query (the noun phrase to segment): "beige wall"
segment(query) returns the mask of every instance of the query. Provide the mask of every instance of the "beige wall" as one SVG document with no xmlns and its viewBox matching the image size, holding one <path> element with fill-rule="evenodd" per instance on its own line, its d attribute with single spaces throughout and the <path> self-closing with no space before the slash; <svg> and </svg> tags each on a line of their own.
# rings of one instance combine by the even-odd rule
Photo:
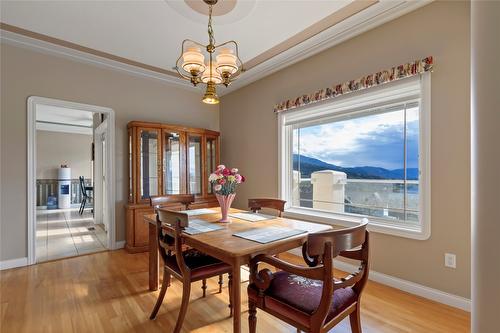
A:
<svg viewBox="0 0 500 333">
<path fill-rule="evenodd" d="M 116 240 L 123 240 L 125 235 L 124 205 L 127 197 L 126 176 L 127 166 L 126 123 L 132 120 L 157 121 L 219 130 L 219 111 L 217 106 L 207 106 L 200 102 L 202 92 L 188 91 L 160 81 L 131 75 L 117 71 L 8 45 L 1 43 L 1 210 L 1 219 L 0 260 L 27 257 L 26 156 L 27 152 L 26 107 L 27 98 L 31 95 L 60 99 L 112 108 L 116 114 Z"/>
<path fill-rule="evenodd" d="M 36 134 L 37 144 L 37 179 L 57 179 L 58 173 L 58 169 L 60 165 L 65 164 L 71 168 L 72 178 L 76 180 L 79 176 L 83 176 L 87 179 L 90 179 L 92 174 L 91 159 L 91 145 L 93 140 L 91 135 L 37 130 Z"/>
<path fill-rule="evenodd" d="M 435 58 L 435 71 L 432 75 L 432 214 L 432 234 L 429 240 L 421 241 L 374 233 L 372 239 L 372 261 L 374 270 L 464 297 L 470 298 L 470 186 L 469 83 L 470 53 L 469 36 L 469 4 L 465 2 L 436 2 L 269 76 L 222 98 L 221 107 L 222 163 L 239 168 L 247 178 L 247 182 L 239 188 L 236 206 L 245 207 L 247 198 L 257 196 L 276 196 L 278 178 L 277 119 L 272 110 L 275 103 L 374 72 L 430 55 Z M 451 252 L 457 254 L 457 269 L 444 268 L 444 252 Z"/>
</svg>

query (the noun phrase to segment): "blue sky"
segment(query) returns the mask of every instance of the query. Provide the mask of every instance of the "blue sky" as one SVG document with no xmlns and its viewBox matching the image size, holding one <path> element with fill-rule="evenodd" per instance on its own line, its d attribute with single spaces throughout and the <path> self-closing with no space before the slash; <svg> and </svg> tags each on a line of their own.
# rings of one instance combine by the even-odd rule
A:
<svg viewBox="0 0 500 333">
<path fill-rule="evenodd" d="M 368 166 L 380 167 L 392 170 L 403 168 L 404 130 L 404 114 L 402 110 L 330 123 L 300 129 L 300 153 L 306 156 L 313 157 L 332 164 L 345 167 Z M 407 110 L 407 168 L 418 168 L 418 108 Z M 297 153 L 297 140 L 295 140 L 294 149 Z"/>
</svg>

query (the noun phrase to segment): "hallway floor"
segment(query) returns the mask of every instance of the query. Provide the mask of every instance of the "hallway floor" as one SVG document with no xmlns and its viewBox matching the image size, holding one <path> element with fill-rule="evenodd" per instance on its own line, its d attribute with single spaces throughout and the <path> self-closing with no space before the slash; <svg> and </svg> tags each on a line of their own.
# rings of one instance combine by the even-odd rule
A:
<svg viewBox="0 0 500 333">
<path fill-rule="evenodd" d="M 80 215 L 77 208 L 73 209 L 43 210 L 37 210 L 37 238 L 36 250 L 37 262 L 41 262 L 65 257 L 69 257 L 106 250 L 107 236 L 103 226 L 94 224 L 94 220 L 90 209 L 85 210 L 84 214 Z"/>
</svg>

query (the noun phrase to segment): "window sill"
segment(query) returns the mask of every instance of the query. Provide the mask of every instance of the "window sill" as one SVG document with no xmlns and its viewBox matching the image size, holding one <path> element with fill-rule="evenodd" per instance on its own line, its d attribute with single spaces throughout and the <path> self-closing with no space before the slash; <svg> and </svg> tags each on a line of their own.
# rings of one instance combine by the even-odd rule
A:
<svg viewBox="0 0 500 333">
<path fill-rule="evenodd" d="M 310 209 L 306 208 L 293 207 L 285 210 L 284 217 L 292 218 L 315 222 L 332 225 L 338 225 L 346 227 L 358 226 L 365 217 L 352 216 Z M 411 227 L 405 228 L 397 225 L 391 224 L 383 220 L 371 217 L 369 219 L 368 231 L 406 238 L 420 240 L 426 240 L 430 238 L 430 225 L 420 227 L 416 226 L 412 228 Z"/>
</svg>

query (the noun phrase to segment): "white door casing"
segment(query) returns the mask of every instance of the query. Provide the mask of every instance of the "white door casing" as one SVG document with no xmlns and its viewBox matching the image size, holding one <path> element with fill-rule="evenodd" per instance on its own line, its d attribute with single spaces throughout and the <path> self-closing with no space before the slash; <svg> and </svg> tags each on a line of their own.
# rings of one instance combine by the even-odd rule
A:
<svg viewBox="0 0 500 333">
<path fill-rule="evenodd" d="M 45 105 L 66 108 L 70 112 L 74 110 L 86 111 L 105 114 L 107 123 L 105 132 L 107 141 L 106 159 L 107 191 L 106 190 L 107 215 L 109 223 L 107 235 L 108 239 L 108 249 L 116 249 L 115 220 L 115 174 L 114 170 L 115 160 L 115 117 L 114 110 L 110 108 L 67 101 L 36 96 L 30 96 L 27 101 L 27 202 L 28 232 L 27 236 L 28 246 L 28 265 L 36 264 L 36 157 L 36 113 L 37 105 Z"/>
</svg>

